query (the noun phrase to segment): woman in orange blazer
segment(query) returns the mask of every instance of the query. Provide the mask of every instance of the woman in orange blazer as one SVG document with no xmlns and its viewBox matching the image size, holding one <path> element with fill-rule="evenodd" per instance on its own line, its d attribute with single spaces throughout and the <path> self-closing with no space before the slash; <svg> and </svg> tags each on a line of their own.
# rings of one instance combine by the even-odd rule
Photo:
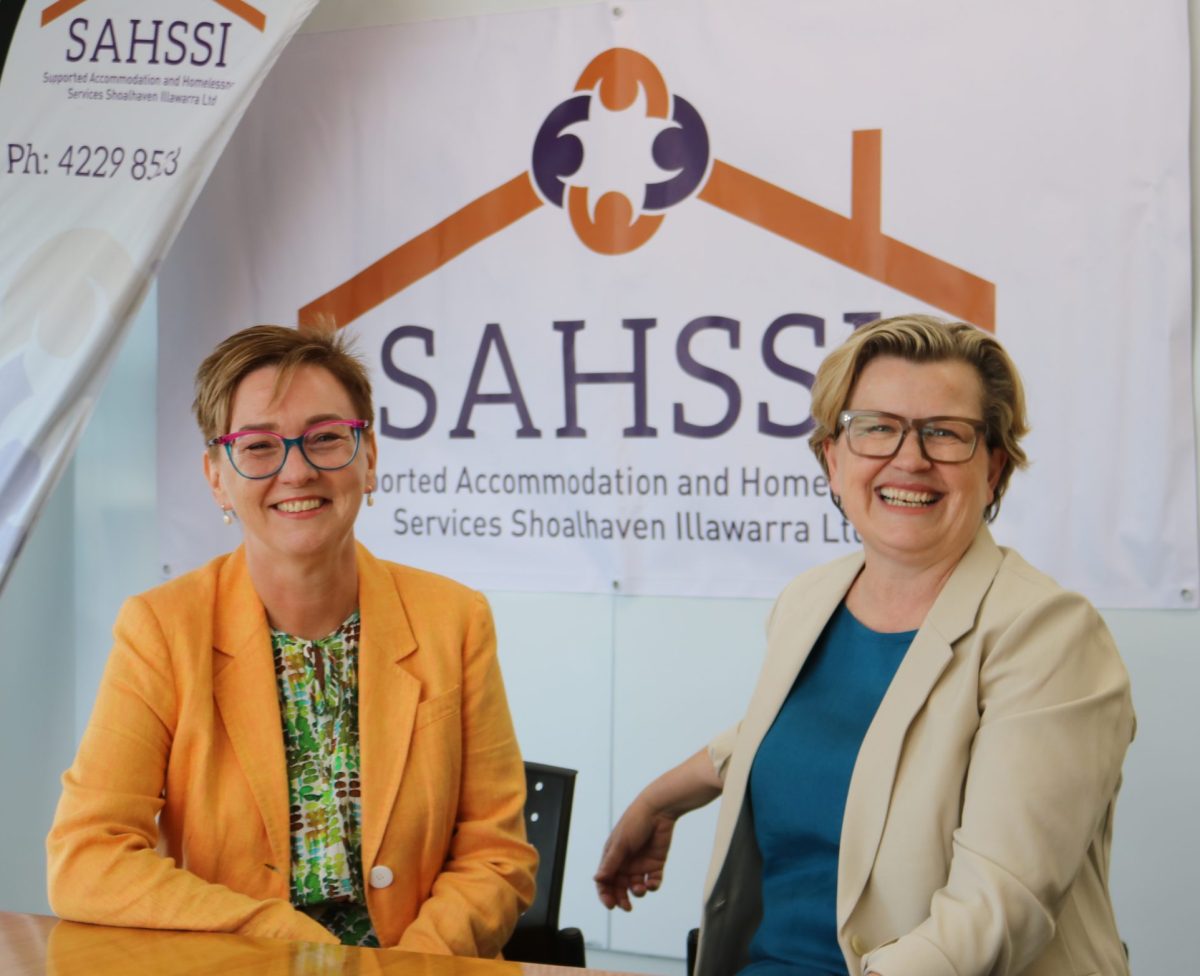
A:
<svg viewBox="0 0 1200 976">
<path fill-rule="evenodd" d="M 195 410 L 207 443 L 204 470 L 227 523 L 241 520 L 245 542 L 231 554 L 127 602 L 116 621 L 114 647 L 78 757 L 63 778 L 64 788 L 48 843 L 50 903 L 63 918 L 112 925 L 233 932 L 273 938 L 395 947 L 422 952 L 497 957 L 532 894 L 536 854 L 524 839 L 524 773 L 500 677 L 491 614 L 483 596 L 443 577 L 377 560 L 353 538 L 354 517 L 375 486 L 375 444 L 367 425 L 373 402 L 364 368 L 334 337 L 263 325 L 235 334 L 220 345 L 198 371 Z"/>
</svg>

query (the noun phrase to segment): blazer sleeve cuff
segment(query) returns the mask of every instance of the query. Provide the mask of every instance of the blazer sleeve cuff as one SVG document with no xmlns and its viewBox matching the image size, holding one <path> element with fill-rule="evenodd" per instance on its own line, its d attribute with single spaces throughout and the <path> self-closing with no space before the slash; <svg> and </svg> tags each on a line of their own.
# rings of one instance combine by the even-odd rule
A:
<svg viewBox="0 0 1200 976">
<path fill-rule="evenodd" d="M 709 758 L 720 781 L 724 783 L 729 764 L 736 742 L 740 724 L 738 723 L 719 734 L 706 746 Z"/>
<path fill-rule="evenodd" d="M 921 936 L 910 934 L 873 950 L 862 957 L 860 973 L 864 976 L 872 971 L 882 976 L 959 976 L 954 966 L 939 948 Z"/>
</svg>

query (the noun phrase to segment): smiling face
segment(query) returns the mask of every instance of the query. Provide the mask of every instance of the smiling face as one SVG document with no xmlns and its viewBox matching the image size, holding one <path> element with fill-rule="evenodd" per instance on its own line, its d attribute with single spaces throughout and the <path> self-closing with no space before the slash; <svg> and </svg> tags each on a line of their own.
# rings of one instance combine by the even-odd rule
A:
<svg viewBox="0 0 1200 976">
<path fill-rule="evenodd" d="M 205 471 L 215 499 L 222 508 L 233 508 L 243 525 L 247 557 L 252 561 L 268 556 L 275 560 L 293 560 L 299 564 L 316 559 L 353 558 L 353 524 L 366 489 L 374 487 L 376 454 L 373 436 L 364 431 L 358 454 L 350 465 L 335 471 L 318 470 L 308 463 L 297 447 L 292 448 L 282 469 L 274 476 L 258 480 L 243 478 L 233 468 L 223 447 L 205 454 Z M 247 374 L 237 386 L 230 406 L 229 431 L 264 430 L 294 438 L 323 419 L 358 419 L 348 392 L 328 370 L 317 366 L 299 366 L 281 397 L 274 397 L 277 368 L 269 365 Z"/>
<path fill-rule="evenodd" d="M 850 452 L 844 433 L 824 444 L 832 491 L 840 496 L 843 511 L 863 539 L 868 561 L 881 559 L 917 570 L 956 563 L 975 538 L 1006 458 L 1001 449 L 988 450 L 982 436 L 970 461 L 958 464 L 930 462 L 921 454 L 915 430 L 909 432 L 896 456 L 884 459 L 860 457 Z M 858 377 L 845 409 L 886 411 L 906 418 L 951 417 L 982 419 L 983 388 L 975 368 L 958 360 L 919 363 L 884 355 L 868 362 Z"/>
</svg>

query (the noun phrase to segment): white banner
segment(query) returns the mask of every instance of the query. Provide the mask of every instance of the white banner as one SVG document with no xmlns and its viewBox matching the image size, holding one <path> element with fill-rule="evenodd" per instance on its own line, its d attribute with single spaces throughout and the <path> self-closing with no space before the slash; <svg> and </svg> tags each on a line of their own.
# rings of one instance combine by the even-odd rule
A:
<svg viewBox="0 0 1200 976">
<path fill-rule="evenodd" d="M 4 582 L 33 520 L 69 460 L 126 327 L 195 196 L 263 76 L 316 0 L 27 0 L 17 24 L 0 84 L 0 133 L 4 154 L 0 178 L 0 487 L 0 586 Z"/>
<path fill-rule="evenodd" d="M 200 440 L 188 413 L 193 369 L 220 337 L 251 322 L 334 322 L 354 332 L 375 376 L 380 503 L 360 516 L 360 536 L 379 554 L 492 588 L 738 596 L 772 596 L 789 576 L 857 545 L 806 445 L 812 376 L 825 353 L 871 317 L 925 310 L 992 328 L 1014 355 L 1030 388 L 1032 469 L 1016 476 L 996 530 L 999 538 L 1104 606 L 1197 606 L 1197 551 L 1190 365 L 1187 24 L 1183 3 L 1039 3 L 805 4 L 768 0 L 735 4 L 648 0 L 301 37 L 288 49 L 232 141 L 161 274 L 160 491 L 164 563 L 177 572 L 228 546 L 199 473 Z"/>
</svg>

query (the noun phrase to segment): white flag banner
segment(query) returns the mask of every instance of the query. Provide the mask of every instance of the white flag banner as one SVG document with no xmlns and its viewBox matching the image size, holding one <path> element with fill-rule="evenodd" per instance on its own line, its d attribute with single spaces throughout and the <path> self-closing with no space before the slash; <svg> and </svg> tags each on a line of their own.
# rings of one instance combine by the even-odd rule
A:
<svg viewBox="0 0 1200 976">
<path fill-rule="evenodd" d="M 908 4 L 647 0 L 302 36 L 284 54 L 218 165 L 161 274 L 160 489 L 163 561 L 176 573 L 231 545 L 200 475 L 200 440 L 189 415 L 192 372 L 220 337 L 253 322 L 335 324 L 354 333 L 375 379 L 380 503 L 360 515 L 359 534 L 376 553 L 497 589 L 735 596 L 772 596 L 792 574 L 857 547 L 807 446 L 812 377 L 825 353 L 875 316 L 927 311 L 992 329 L 1014 356 L 1029 387 L 1031 469 L 1015 476 L 995 533 L 1068 585 L 1111 607 L 1197 606 L 1197 542 L 1190 354 L 1187 21 L 1182 3 L 966 4 L 953 0 Z"/>
<path fill-rule="evenodd" d="M 126 328 L 196 195 L 263 77 L 316 0 L 27 0 L 17 23 L 0 83 L 0 135 L 5 151 L 0 176 L 0 515 L 0 586 L 6 578 L 35 517 L 69 459 Z"/>
</svg>

